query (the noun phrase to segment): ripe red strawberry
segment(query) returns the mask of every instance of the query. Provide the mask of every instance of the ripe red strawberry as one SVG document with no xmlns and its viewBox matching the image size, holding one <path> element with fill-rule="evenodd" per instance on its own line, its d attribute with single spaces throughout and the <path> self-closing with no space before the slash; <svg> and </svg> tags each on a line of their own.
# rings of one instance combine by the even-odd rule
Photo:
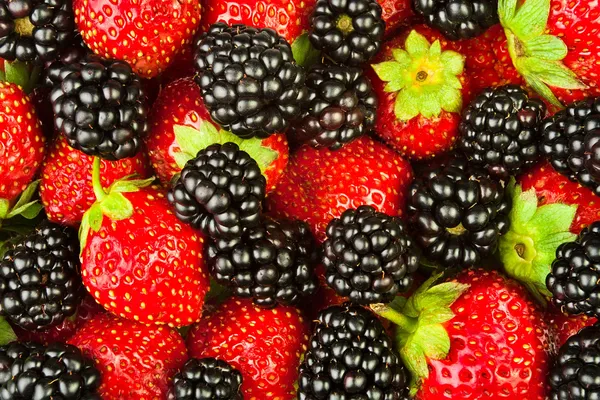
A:
<svg viewBox="0 0 600 400">
<path fill-rule="evenodd" d="M 213 357 L 229 362 L 242 373 L 243 379 L 242 389 L 245 400 L 290 400 L 296 398 L 294 385 L 297 378 L 297 368 L 308 341 L 309 327 L 298 309 L 286 305 L 267 310 L 253 305 L 251 300 L 232 298 L 221 305 L 216 312 L 205 316 L 202 321 L 191 328 L 186 341 L 191 356 L 196 358 Z"/>
<path fill-rule="evenodd" d="M 172 326 L 184 326 L 200 320 L 204 298 L 209 286 L 209 280 L 203 258 L 203 248 L 204 238 L 190 226 L 179 221 L 172 212 L 165 193 L 157 188 L 140 188 L 148 181 L 117 181 L 106 192 L 98 186 L 99 161 L 95 161 L 93 176 L 97 201 L 84 215 L 80 231 L 82 274 L 83 284 L 96 300 L 108 310 L 122 317 L 148 324 L 168 324 Z"/>
<path fill-rule="evenodd" d="M 375 132 L 387 143 L 402 154 L 413 159 L 430 158 L 450 150 L 457 139 L 460 116 L 463 106 L 469 101 L 470 91 L 468 76 L 465 72 L 463 55 L 452 50 L 448 41 L 438 32 L 420 24 L 384 45 L 379 57 L 373 62 L 370 74 L 374 89 L 379 99 L 379 105 Z"/>
<path fill-rule="evenodd" d="M 403 215 L 406 192 L 412 180 L 412 170 L 409 163 L 384 145 L 364 136 L 333 152 L 326 148 L 316 149 L 305 145 L 292 155 L 287 171 L 277 187 L 267 198 L 267 210 L 276 216 L 306 221 L 319 241 L 324 241 L 326 237 L 325 233 L 327 225 L 331 219 L 339 217 L 346 209 L 368 204 L 389 215 Z"/>
<path fill-rule="evenodd" d="M 97 54 L 106 58 L 117 59 L 127 61 L 141 77 L 150 78 L 158 75 L 163 72 L 183 46 L 191 41 L 199 25 L 201 8 L 199 0 L 127 0 L 123 1 L 103 0 L 94 1 L 84 0 L 74 0 L 73 5 L 77 26 L 86 45 Z"/>
<path fill-rule="evenodd" d="M 399 324 L 398 345 L 401 356 L 414 378 L 412 387 L 416 400 L 440 400 L 445 399 L 477 400 L 484 399 L 493 400 L 510 399 L 545 400 L 547 395 L 546 375 L 550 364 L 549 356 L 552 349 L 549 332 L 541 311 L 530 299 L 524 288 L 495 271 L 489 272 L 482 269 L 464 271 L 451 281 L 433 286 L 435 278 L 425 283 L 413 296 L 412 301 L 397 303 L 400 312 L 385 306 L 372 306 L 377 312 Z"/>
<path fill-rule="evenodd" d="M 507 37 L 507 46 L 516 68 L 530 86 L 553 104 L 568 103 L 590 96 L 600 95 L 600 76 L 597 71 L 600 60 L 600 43 L 597 39 L 597 34 L 600 29 L 600 21 L 598 8 L 596 4 L 587 0 L 529 0 L 523 1 L 499 0 L 499 15 Z"/>
<path fill-rule="evenodd" d="M 554 337 L 557 349 L 561 347 L 566 342 L 568 338 L 574 335 L 584 327 L 593 325 L 597 322 L 597 318 L 593 318 L 583 315 L 574 316 L 566 314 L 557 309 L 551 305 L 547 310 L 545 319 L 551 327 L 551 330 Z"/>
<path fill-rule="evenodd" d="M 222 130 L 211 120 L 210 115 L 204 104 L 199 88 L 192 78 L 184 78 L 173 82 L 164 87 L 153 107 L 150 117 L 150 131 L 146 140 L 146 145 L 152 165 L 162 183 L 167 187 L 175 175 L 180 172 L 188 160 L 194 158 L 199 151 L 215 143 L 235 142 L 243 150 L 256 160 L 267 181 L 267 189 L 272 190 L 281 177 L 288 161 L 288 147 L 286 138 L 284 134 L 277 134 L 265 139 L 242 139 L 227 131 Z"/>
<path fill-rule="evenodd" d="M 75 227 L 79 226 L 84 213 L 89 209 L 96 200 L 92 184 L 92 168 L 93 158 L 69 146 L 67 140 L 60 136 L 55 139 L 44 161 L 41 173 L 40 194 L 48 219 L 54 222 Z M 148 177 L 148 167 L 144 156 L 141 152 L 134 157 L 112 162 L 113 161 L 101 160 L 101 183 L 103 187 L 109 187 L 114 181 L 132 175 L 136 175 L 142 178 Z"/>
<path fill-rule="evenodd" d="M 414 13 L 412 7 L 412 0 L 377 0 L 382 9 L 382 17 L 385 22 L 386 27 L 385 30 L 385 36 L 390 37 L 401 28 L 409 25 L 414 22 L 417 18 Z"/>
<path fill-rule="evenodd" d="M 102 376 L 99 393 L 103 400 L 166 400 L 172 377 L 183 365 L 188 357 L 184 341 L 176 330 L 167 327 L 149 326 L 127 320 L 105 313 L 94 318 L 84 325 L 69 342 L 81 349 L 84 354 L 93 359 Z"/>
</svg>

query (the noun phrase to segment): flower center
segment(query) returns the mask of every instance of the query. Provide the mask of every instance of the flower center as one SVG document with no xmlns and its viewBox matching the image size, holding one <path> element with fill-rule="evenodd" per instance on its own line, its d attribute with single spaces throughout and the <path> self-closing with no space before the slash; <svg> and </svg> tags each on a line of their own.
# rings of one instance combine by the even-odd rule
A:
<svg viewBox="0 0 600 400">
<path fill-rule="evenodd" d="M 428 73 L 424 71 L 419 71 L 416 76 L 416 80 L 419 82 L 424 82 L 428 77 Z"/>
</svg>

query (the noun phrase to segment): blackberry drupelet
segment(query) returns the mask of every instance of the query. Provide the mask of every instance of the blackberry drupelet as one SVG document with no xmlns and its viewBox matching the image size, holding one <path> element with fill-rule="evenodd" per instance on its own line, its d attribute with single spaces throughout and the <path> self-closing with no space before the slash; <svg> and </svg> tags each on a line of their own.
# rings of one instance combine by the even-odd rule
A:
<svg viewBox="0 0 600 400">
<path fill-rule="evenodd" d="M 298 400 L 329 399 L 364 399 L 409 400 L 409 396 L 407 372 L 400 358 L 393 349 L 391 341 L 377 316 L 363 307 L 346 304 L 339 306 L 333 306 L 323 310 L 315 324 L 308 348 L 299 370 Z"/>
<path fill-rule="evenodd" d="M 317 64 L 311 68 L 307 76 L 306 83 L 310 93 L 310 101 L 308 109 L 301 119 L 293 125 L 288 132 L 288 137 L 293 146 L 297 146 L 308 141 L 313 147 L 328 147 L 333 150 L 340 148 L 345 144 L 369 132 L 374 125 L 378 100 L 367 77 L 363 75 L 362 70 L 358 68 L 325 64 Z"/>
<path fill-rule="evenodd" d="M 212 358 L 205 358 L 201 359 L 191 359 L 183 366 L 180 372 L 175 375 L 173 384 L 174 400 L 243 400 L 243 396 L 241 391 L 242 377 L 241 373 L 226 362 Z"/>
<path fill-rule="evenodd" d="M 456 40 L 470 38 L 478 36 L 482 34 L 490 27 L 499 22 L 498 13 L 498 0 L 412 0 L 413 8 L 416 14 L 424 18 L 427 24 L 439 30 L 448 38 L 452 40 Z"/>
<path fill-rule="evenodd" d="M 79 244 L 76 230 L 45 221 L 33 232 L 6 252 L 0 264 L 0 313 L 22 328 L 32 331 L 39 330 L 58 324 L 75 313 L 82 293 L 79 258 Z"/>
<path fill-rule="evenodd" d="M 578 181 L 583 185 L 593 190 L 596 194 L 600 196 L 600 98 L 590 98 L 570 105 L 565 109 L 558 112 L 543 123 L 543 136 L 541 148 L 542 153 L 546 156 L 557 171 L 574 181 Z"/>
<path fill-rule="evenodd" d="M 454 158 L 445 166 L 436 169 L 415 180 L 410 188 L 409 213 L 409 223 L 418 244 L 422 247 L 425 256 L 447 268 L 475 266 L 484 256 L 491 255 L 497 248 L 499 237 L 509 230 L 509 220 L 508 216 L 511 206 L 511 201 L 501 182 L 492 178 L 484 171 L 476 167 L 470 166 L 463 158 Z"/>
<path fill-rule="evenodd" d="M 66 344 L 58 343 L 47 346 L 31 343 L 22 343 L 15 342 L 0 347 L 0 400 L 56 400 L 60 399 L 79 400 L 100 400 L 101 396 L 97 392 L 101 377 L 92 360 L 85 357 L 77 347 Z"/>
<path fill-rule="evenodd" d="M 461 137 L 458 145 L 470 162 L 487 169 L 490 174 L 503 179 L 519 174 L 523 169 L 532 165 L 537 161 L 539 154 L 538 147 L 541 140 L 541 122 L 545 115 L 546 108 L 543 102 L 537 99 L 530 99 L 527 92 L 518 86 L 511 85 L 501 87 L 485 89 L 465 110 L 462 121 L 459 127 Z"/>
<path fill-rule="evenodd" d="M 298 303 L 300 299 L 313 293 L 318 286 L 314 268 L 318 260 L 318 250 L 317 245 L 307 224 L 300 221 L 276 220 L 265 217 L 258 227 L 246 229 L 242 235 L 229 240 L 210 240 L 207 247 L 208 263 L 212 277 L 219 283 L 232 288 L 235 295 L 242 297 L 251 297 L 258 306 L 269 308 L 274 307 L 278 304 L 290 305 Z"/>
<path fill-rule="evenodd" d="M 385 23 L 382 17 L 382 8 L 376 0 L 318 0 L 310 19 L 309 38 L 312 44 L 335 62 L 347 65 L 357 66 L 367 62 L 376 55 L 381 46 L 385 29 Z"/>
<path fill-rule="evenodd" d="M 51 88 L 55 85 L 61 83 L 64 77 L 77 70 L 77 63 L 84 59 L 91 51 L 87 47 L 79 34 L 78 34 L 70 46 L 62 50 L 55 60 L 47 64 L 44 71 L 45 79 L 45 85 Z"/>
<path fill-rule="evenodd" d="M 546 281 L 548 289 L 553 295 L 552 301 L 564 311 L 572 315 L 583 314 L 600 317 L 600 220 L 583 229 L 579 234 L 576 241 L 564 243 L 558 247 L 555 260 Z"/>
<path fill-rule="evenodd" d="M 359 304 L 388 303 L 392 301 L 398 293 L 407 291 L 412 286 L 413 276 L 419 265 L 419 257 L 416 247 L 409 236 L 403 223 L 398 217 L 392 217 L 377 211 L 371 206 L 362 206 L 357 209 L 349 209 L 338 218 L 332 219 L 327 228 L 327 240 L 323 243 L 324 252 L 322 260 L 325 267 L 326 282 L 341 296 L 349 297 L 351 302 Z"/>
<path fill-rule="evenodd" d="M 109 61 L 93 55 L 88 55 L 77 63 L 64 65 L 65 71 L 58 71 L 59 81 L 54 84 L 51 94 L 51 100 L 55 116 L 55 126 L 66 138 L 71 146 L 89 155 L 96 156 L 109 160 L 117 160 L 135 156 L 141 146 L 142 138 L 148 130 L 146 101 L 140 79 L 127 63 L 119 61 Z"/>
<path fill-rule="evenodd" d="M 205 104 L 214 120 L 224 128 L 243 138 L 259 137 L 264 138 L 276 133 L 282 133 L 287 129 L 291 121 L 299 116 L 307 100 L 308 94 L 304 84 L 305 75 L 302 67 L 296 64 L 289 44 L 272 29 L 260 29 L 239 25 L 229 26 L 223 23 L 212 24 L 209 31 L 199 37 L 196 44 L 195 65 L 197 72 L 196 80 L 200 87 Z"/>
<path fill-rule="evenodd" d="M 266 178 L 262 175 L 258 164 L 244 151 L 239 149 L 237 144 L 229 142 L 224 144 L 213 144 L 198 152 L 195 158 L 188 161 L 168 196 L 177 217 L 217 239 L 231 239 L 240 237 L 245 229 L 257 226 L 260 222 L 263 201 L 266 193 Z"/>
<path fill-rule="evenodd" d="M 600 324 L 582 328 L 576 335 L 570 337 L 560 349 L 554 365 L 549 374 L 549 381 L 551 388 L 549 400 L 588 400 L 600 398 L 600 357 Z"/>
<path fill-rule="evenodd" d="M 11 61 L 16 60 L 24 62 L 30 62 L 41 63 L 53 60 L 57 57 L 62 49 L 68 46 L 75 33 L 74 15 L 70 0 L 0 0 L 0 58 Z"/>
</svg>

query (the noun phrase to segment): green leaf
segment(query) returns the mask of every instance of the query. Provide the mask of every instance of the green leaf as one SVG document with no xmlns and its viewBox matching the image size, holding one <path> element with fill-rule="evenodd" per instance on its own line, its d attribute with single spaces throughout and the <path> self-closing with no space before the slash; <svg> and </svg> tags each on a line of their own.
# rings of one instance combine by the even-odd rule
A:
<svg viewBox="0 0 600 400">
<path fill-rule="evenodd" d="M 408 53 L 408 52 L 402 49 L 393 49 L 392 52 L 394 58 L 403 68 L 407 68 L 410 66 L 411 62 L 411 58 Z"/>
<path fill-rule="evenodd" d="M 401 312 L 404 308 L 406 304 L 408 299 L 406 297 L 400 296 L 396 296 L 392 302 L 388 304 L 388 308 L 389 307 L 398 312 Z"/>
<path fill-rule="evenodd" d="M 544 238 L 538 242 L 536 247 L 539 252 L 549 254 L 555 252 L 560 245 L 564 243 L 575 241 L 577 237 L 574 233 L 568 232 L 558 232 L 549 235 Z"/>
<path fill-rule="evenodd" d="M 13 209 L 18 208 L 26 204 L 31 202 L 31 200 L 34 196 L 35 195 L 40 182 L 40 180 L 39 179 L 30 183 L 23 192 L 22 192 L 14 206 Z"/>
<path fill-rule="evenodd" d="M 413 335 L 412 341 L 420 343 L 420 346 L 423 350 L 427 358 L 438 360 L 443 359 L 446 357 L 450 350 L 450 338 L 445 328 L 440 324 L 436 324 L 432 325 L 428 325 L 417 330 Z"/>
<path fill-rule="evenodd" d="M 400 346 L 400 355 L 405 365 L 411 373 L 412 377 L 418 380 L 428 377 L 429 371 L 425 355 L 420 343 L 410 340 L 405 344 Z"/>
<path fill-rule="evenodd" d="M 0 317 L 0 346 L 3 346 L 12 342 L 18 341 L 18 339 L 12 328 L 8 322 L 4 317 Z"/>
<path fill-rule="evenodd" d="M 513 201 L 513 207 L 510 213 L 511 222 L 513 229 L 519 231 L 526 230 L 530 220 L 535 214 L 538 204 L 538 199 L 534 188 L 522 193 L 521 186 L 517 186 L 512 197 Z"/>
<path fill-rule="evenodd" d="M 550 35 L 541 35 L 533 38 L 522 43 L 527 56 L 543 60 L 558 61 L 562 60 L 568 54 L 568 49 L 565 43 L 560 38 Z"/>
<path fill-rule="evenodd" d="M 457 75 L 461 74 L 464 70 L 465 61 L 465 57 L 458 53 L 453 51 L 444 51 L 441 55 L 441 61 L 444 65 L 446 71 L 453 75 Z"/>
<path fill-rule="evenodd" d="M 4 199 L 0 199 L 0 220 L 5 219 L 8 213 L 10 206 L 10 204 L 8 200 Z"/>
<path fill-rule="evenodd" d="M 508 27 L 521 41 L 525 41 L 539 35 L 543 34 L 548 20 L 550 9 L 550 0 L 527 0 L 517 10 L 516 15 L 512 18 L 505 27 Z"/>
<path fill-rule="evenodd" d="M 540 206 L 536 211 L 534 215 L 529 222 L 530 230 L 535 230 L 532 239 L 536 240 L 540 240 L 545 238 L 551 234 L 562 232 L 568 232 L 573 221 L 577 210 L 577 205 L 568 205 L 557 203 Z"/>
<path fill-rule="evenodd" d="M 440 307 L 438 308 L 424 309 L 422 313 L 419 317 L 419 325 L 425 326 L 426 325 L 439 324 L 444 323 L 451 320 L 455 315 L 449 307 Z"/>
<path fill-rule="evenodd" d="M 190 160 L 195 157 L 185 152 L 180 151 L 172 153 L 176 163 L 180 169 L 183 169 L 189 160 Z"/>
<path fill-rule="evenodd" d="M 516 13 L 517 3 L 518 0 L 499 0 L 498 5 L 498 12 L 500 20 L 503 26 L 509 25 Z"/>
<path fill-rule="evenodd" d="M 411 90 L 406 89 L 399 92 L 396 98 L 394 111 L 397 119 L 403 121 L 408 121 L 420 114 L 419 113 L 419 109 Z"/>
<path fill-rule="evenodd" d="M 430 45 L 429 41 L 422 35 L 415 30 L 413 30 L 408 36 L 405 43 L 405 48 L 408 53 L 411 57 L 418 57 L 422 56 L 429 51 Z"/>
<path fill-rule="evenodd" d="M 405 73 L 406 73 L 405 68 L 401 63 L 394 61 L 387 61 L 381 63 L 372 65 L 375 72 L 382 81 L 389 82 L 398 81 L 398 80 L 402 81 Z"/>
<path fill-rule="evenodd" d="M 88 215 L 88 222 L 89 226 L 94 232 L 98 232 L 100 229 L 102 224 L 103 218 L 102 208 L 100 204 L 96 203 L 88 210 L 89 214 Z"/>
<path fill-rule="evenodd" d="M 321 55 L 320 51 L 315 48 L 310 41 L 308 34 L 306 32 L 301 35 L 295 39 L 291 46 L 293 56 L 296 62 L 304 68 L 308 68 L 317 63 Z"/>
<path fill-rule="evenodd" d="M 134 211 L 131 202 L 127 199 L 120 193 L 112 193 L 107 196 L 99 203 L 102 214 L 106 215 L 109 218 L 114 221 L 119 221 L 128 218 L 132 215 Z M 93 225 L 92 224 L 92 229 L 96 230 Z"/>
<path fill-rule="evenodd" d="M 38 200 L 31 202 L 24 205 L 19 208 L 14 210 L 10 212 L 8 218 L 12 218 L 17 215 L 20 215 L 27 219 L 33 219 L 37 217 L 43 209 L 42 205 Z"/>
<path fill-rule="evenodd" d="M 528 76 L 522 73 L 523 77 L 524 77 L 527 84 L 550 103 L 558 107 L 563 108 L 563 106 L 559 100 L 556 97 L 550 88 L 542 81 L 534 75 L 530 75 Z M 518 67 L 516 68 L 521 72 Z"/>
<path fill-rule="evenodd" d="M 434 286 L 416 296 L 415 299 L 415 307 L 420 311 L 427 309 L 450 307 L 469 287 L 469 285 L 453 282 L 446 282 Z"/>
<path fill-rule="evenodd" d="M 192 127 L 181 125 L 175 125 L 173 128 L 176 140 L 182 152 L 187 153 L 190 159 L 196 156 L 198 152 L 215 143 L 221 143 L 219 131 L 216 128 L 210 121 L 203 121 L 200 126 L 200 131 Z M 177 164 L 182 168 L 185 166 L 185 163 L 182 165 Z"/>
<path fill-rule="evenodd" d="M 430 46 L 429 51 L 429 57 L 437 57 L 441 56 L 442 53 L 441 48 L 441 44 L 439 40 L 437 40 Z"/>
<path fill-rule="evenodd" d="M 18 85 L 25 90 L 29 87 L 29 81 L 30 75 L 29 66 L 25 63 L 17 61 L 9 62 L 4 60 L 4 64 L 5 80 L 8 82 L 13 83 Z"/>
<path fill-rule="evenodd" d="M 585 89 L 586 87 L 583 83 L 578 80 L 575 74 L 560 62 L 556 61 L 549 61 L 534 57 L 525 57 L 519 61 L 521 68 L 520 72 L 527 76 L 534 76 L 549 86 L 566 89 Z"/>
<path fill-rule="evenodd" d="M 448 85 L 444 85 L 442 89 L 438 93 L 439 98 L 438 100 L 445 111 L 450 112 L 459 113 L 462 109 L 462 96 L 460 91 Z"/>
<path fill-rule="evenodd" d="M 126 177 L 121 179 L 114 182 L 109 188 L 108 193 L 124 193 L 135 192 L 142 188 L 149 186 L 155 181 L 155 178 L 153 177 L 145 179 L 128 179 Z"/>
</svg>

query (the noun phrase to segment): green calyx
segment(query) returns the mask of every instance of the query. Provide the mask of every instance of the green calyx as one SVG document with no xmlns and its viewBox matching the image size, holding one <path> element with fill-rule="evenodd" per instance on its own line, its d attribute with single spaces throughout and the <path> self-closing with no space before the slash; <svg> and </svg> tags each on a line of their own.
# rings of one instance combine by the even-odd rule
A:
<svg viewBox="0 0 600 400">
<path fill-rule="evenodd" d="M 33 65 L 17 61 L 10 62 L 5 60 L 4 63 L 4 68 L 0 72 L 0 81 L 11 83 L 18 85 L 22 88 L 25 93 L 31 92 L 37 83 L 41 74 L 41 66 Z"/>
<path fill-rule="evenodd" d="M 189 160 L 195 157 L 198 152 L 213 144 L 218 143 L 223 144 L 228 142 L 232 142 L 237 144 L 241 150 L 246 151 L 257 163 L 263 174 L 268 167 L 277 159 L 278 155 L 276 151 L 262 145 L 262 140 L 257 138 L 243 139 L 232 133 L 223 129 L 219 130 L 209 121 L 203 121 L 200 126 L 200 131 L 188 126 L 176 125 L 173 128 L 176 140 L 181 150 L 173 154 L 178 167 L 183 168 Z"/>
<path fill-rule="evenodd" d="M 566 56 L 568 51 L 566 44 L 558 37 L 545 34 L 547 23 L 549 17 L 551 0 L 527 0 L 520 5 L 519 0 L 499 0 L 499 16 L 507 38 L 508 49 L 515 67 L 523 77 L 529 86 L 551 103 L 557 106 L 563 106 L 549 87 L 568 89 L 585 89 L 586 87 L 570 69 L 566 67 L 562 61 Z"/>
<path fill-rule="evenodd" d="M 538 199 L 534 188 L 523 192 L 520 186 L 515 184 L 514 178 L 507 186 L 512 199 L 513 205 L 510 215 L 510 229 L 508 233 L 500 238 L 499 247 L 500 256 L 507 275 L 519 281 L 544 305 L 550 294 L 546 286 L 546 279 L 556 255 L 557 248 L 563 243 L 575 240 L 576 235 L 570 232 L 570 227 L 576 214 L 577 206 L 557 203 L 544 205 L 538 208 Z"/>
<path fill-rule="evenodd" d="M 21 216 L 30 220 L 36 218 L 43 208 L 37 199 L 34 199 L 39 183 L 39 179 L 29 184 L 25 190 L 21 194 L 14 205 L 11 206 L 11 203 L 6 199 L 0 199 L 0 226 L 2 225 L 2 221 L 13 218 L 17 216 Z"/>
<path fill-rule="evenodd" d="M 294 41 L 291 46 L 293 56 L 297 64 L 307 69 L 318 62 L 321 57 L 321 52 L 314 47 L 310 41 L 308 34 L 306 32 L 301 35 L 297 37 Z"/>
<path fill-rule="evenodd" d="M 464 57 L 455 51 L 442 51 L 440 42 L 436 41 L 432 44 L 423 36 L 413 30 L 407 38 L 405 44 L 405 49 L 394 49 L 393 54 L 393 60 L 371 65 L 379 78 L 388 83 L 385 87 L 385 92 L 397 92 L 395 104 L 395 116 L 402 121 L 408 121 L 419 115 L 430 118 L 439 116 L 442 111 L 458 113 L 462 108 L 461 83 L 458 76 L 464 71 Z"/>
<path fill-rule="evenodd" d="M 102 186 L 100 180 L 100 158 L 94 156 L 92 172 L 92 180 L 96 201 L 86 212 L 83 216 L 79 231 L 80 247 L 82 252 L 85 247 L 90 230 L 98 232 L 102 225 L 103 220 L 105 216 L 114 221 L 124 220 L 132 216 L 134 211 L 132 203 L 122 194 L 137 191 L 152 184 L 154 177 L 142 180 L 134 180 L 128 177 L 115 181 L 106 191 Z"/>
<path fill-rule="evenodd" d="M 433 285 L 441 278 L 441 274 L 437 274 L 424 283 L 409 299 L 398 297 L 389 305 L 377 304 L 370 306 L 373 311 L 395 324 L 397 328 L 396 344 L 404 363 L 412 374 L 411 391 L 414 396 L 423 379 L 427 378 L 429 374 L 427 359 L 441 360 L 447 357 L 451 345 L 450 338 L 444 324 L 449 321 L 455 316 L 451 309 L 453 303 L 468 290 L 469 285 L 453 282 L 447 282 Z"/>
</svg>

